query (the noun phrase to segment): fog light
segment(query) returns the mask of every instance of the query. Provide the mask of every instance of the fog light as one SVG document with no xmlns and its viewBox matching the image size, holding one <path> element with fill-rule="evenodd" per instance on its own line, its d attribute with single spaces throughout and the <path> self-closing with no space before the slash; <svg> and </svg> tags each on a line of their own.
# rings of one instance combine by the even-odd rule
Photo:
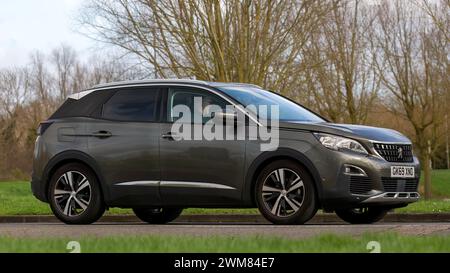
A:
<svg viewBox="0 0 450 273">
<path fill-rule="evenodd" d="M 367 176 L 366 172 L 361 168 L 353 165 L 349 165 L 348 164 L 344 165 L 344 174 L 348 175 L 359 176 Z"/>
</svg>

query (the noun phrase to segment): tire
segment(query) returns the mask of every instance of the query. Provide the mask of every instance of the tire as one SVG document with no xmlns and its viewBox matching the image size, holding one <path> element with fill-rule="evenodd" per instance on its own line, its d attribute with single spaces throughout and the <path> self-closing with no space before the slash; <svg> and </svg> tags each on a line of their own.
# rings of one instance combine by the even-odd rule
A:
<svg viewBox="0 0 450 273">
<path fill-rule="evenodd" d="M 183 209 L 181 208 L 134 208 L 133 210 L 136 216 L 141 220 L 150 224 L 165 224 L 174 220 L 182 213 Z"/>
<path fill-rule="evenodd" d="M 54 214 L 58 219 L 67 224 L 89 224 L 98 220 L 104 214 L 105 207 L 99 182 L 96 176 L 91 169 L 84 165 L 79 163 L 69 163 L 61 167 L 52 175 L 48 189 L 48 198 L 51 209 Z"/>
<path fill-rule="evenodd" d="M 384 208 L 380 207 L 365 207 L 361 208 L 347 209 L 336 210 L 335 212 L 339 218 L 349 223 L 354 224 L 369 224 L 374 223 L 379 221 L 387 214 L 388 210 Z"/>
<path fill-rule="evenodd" d="M 312 218 L 316 213 L 318 209 L 316 191 L 311 177 L 304 167 L 295 162 L 288 160 L 279 160 L 271 163 L 264 168 L 258 176 L 255 187 L 255 199 L 259 210 L 264 217 L 272 223 L 285 225 L 292 224 L 303 224 Z"/>
</svg>

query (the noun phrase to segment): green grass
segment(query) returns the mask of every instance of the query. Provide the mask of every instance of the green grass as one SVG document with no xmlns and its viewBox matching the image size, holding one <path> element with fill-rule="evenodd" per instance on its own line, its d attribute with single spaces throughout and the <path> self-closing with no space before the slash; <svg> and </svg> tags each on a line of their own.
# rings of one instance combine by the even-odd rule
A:
<svg viewBox="0 0 450 273">
<path fill-rule="evenodd" d="M 450 170 L 433 170 L 432 173 L 432 188 L 433 194 L 435 198 L 450 198 Z M 420 185 L 422 185 L 421 188 L 422 193 L 423 191 L 423 176 L 422 174 Z"/>
<path fill-rule="evenodd" d="M 450 213 L 450 200 L 446 199 L 448 200 L 437 200 L 421 201 L 408 205 L 407 207 L 396 209 L 395 212 L 402 213 Z"/>
<path fill-rule="evenodd" d="M 77 239 L 81 247 L 81 252 L 173 252 L 237 252 L 241 253 L 252 252 L 356 252 L 370 252 L 366 248 L 368 242 L 373 241 L 380 242 L 381 252 L 450 252 L 450 236 L 404 236 L 394 233 L 376 234 L 372 233 L 359 236 L 335 235 L 331 234 L 302 239 L 298 239 L 261 236 L 239 237 L 227 237 L 221 236 L 203 237 L 169 236 L 142 236 L 86 237 Z M 53 238 L 49 239 L 33 238 L 22 238 L 0 237 L 0 252 L 70 252 L 66 248 L 68 242 L 74 240 L 73 238 Z"/>
<path fill-rule="evenodd" d="M 39 201 L 32 195 L 29 183 L 23 182 L 0 182 L 0 215 L 41 215 L 52 214 L 47 204 Z M 412 204 L 407 207 L 396 210 L 398 212 L 409 212 L 413 213 L 428 212 L 450 212 L 450 170 L 434 170 L 432 174 L 433 192 L 435 197 L 440 199 L 428 201 L 422 201 Z M 193 208 L 184 210 L 184 214 L 254 214 L 259 212 L 255 209 L 199 209 Z M 106 213 L 111 214 L 128 214 L 133 213 L 128 209 L 123 209 L 113 208 Z"/>
<path fill-rule="evenodd" d="M 47 204 L 41 202 L 34 197 L 31 192 L 30 183 L 22 182 L 0 182 L 0 215 L 13 215 L 17 214 L 20 215 L 26 214 L 30 215 L 45 214 L 50 214 L 51 212 Z"/>
</svg>

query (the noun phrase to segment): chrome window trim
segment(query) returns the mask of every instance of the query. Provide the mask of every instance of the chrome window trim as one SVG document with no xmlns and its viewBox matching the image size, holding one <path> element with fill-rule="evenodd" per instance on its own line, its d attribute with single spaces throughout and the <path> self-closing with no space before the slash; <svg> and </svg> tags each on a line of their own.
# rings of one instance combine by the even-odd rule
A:
<svg viewBox="0 0 450 273">
<path fill-rule="evenodd" d="M 121 88 L 136 87 L 159 86 L 170 86 L 187 87 L 196 88 L 208 91 L 220 97 L 225 100 L 229 103 L 234 106 L 245 115 L 247 116 L 254 122 L 259 126 L 263 126 L 253 115 L 246 111 L 239 105 L 234 102 L 226 96 L 215 90 L 204 86 L 200 86 L 196 84 L 182 83 L 166 83 L 162 82 L 156 83 L 131 84 L 127 84 L 114 86 L 99 87 L 82 92 L 89 92 L 87 91 L 93 92 L 103 90 L 117 89 Z"/>
</svg>

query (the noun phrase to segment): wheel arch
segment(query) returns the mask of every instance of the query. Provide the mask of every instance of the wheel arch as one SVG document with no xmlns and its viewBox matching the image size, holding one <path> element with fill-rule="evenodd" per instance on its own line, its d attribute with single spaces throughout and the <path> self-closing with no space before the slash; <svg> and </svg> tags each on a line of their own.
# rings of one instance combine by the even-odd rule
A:
<svg viewBox="0 0 450 273">
<path fill-rule="evenodd" d="M 48 201 L 48 189 L 52 175 L 56 172 L 57 169 L 64 165 L 71 163 L 78 163 L 82 164 L 91 169 L 99 182 L 100 189 L 103 197 L 105 201 L 110 199 L 108 199 L 109 194 L 108 189 L 105 185 L 103 176 L 102 176 L 98 166 L 93 158 L 86 154 L 86 153 L 74 150 L 68 150 L 60 153 L 51 158 L 46 166 L 43 173 L 44 189 L 45 199 L 46 197 Z"/>
<path fill-rule="evenodd" d="M 272 162 L 276 160 L 280 160 L 284 159 L 291 160 L 298 163 L 307 170 L 313 181 L 316 191 L 318 199 L 318 206 L 321 207 L 322 199 L 323 188 L 321 183 L 321 179 L 319 173 L 313 164 L 305 155 L 300 152 L 287 148 L 280 148 L 275 151 L 265 152 L 258 156 L 250 165 L 246 174 L 244 187 L 243 194 L 243 201 L 245 205 L 255 206 L 256 202 L 254 194 L 254 189 L 256 182 L 257 177 L 261 170 L 266 166 Z"/>
</svg>

